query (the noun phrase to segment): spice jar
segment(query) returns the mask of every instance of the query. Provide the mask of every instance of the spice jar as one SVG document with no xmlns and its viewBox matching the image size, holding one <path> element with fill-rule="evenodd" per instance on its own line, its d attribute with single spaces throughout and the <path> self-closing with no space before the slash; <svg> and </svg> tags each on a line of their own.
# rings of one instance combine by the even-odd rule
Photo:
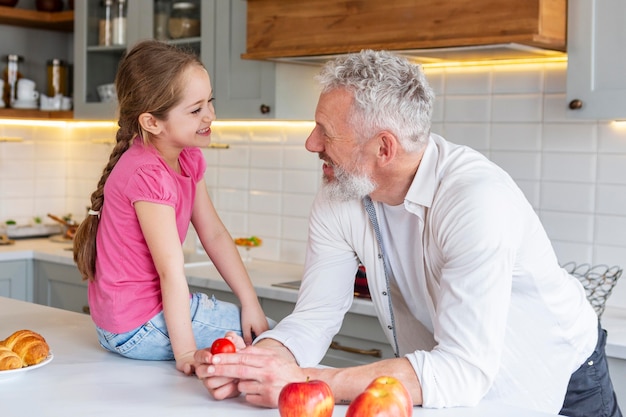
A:
<svg viewBox="0 0 626 417">
<path fill-rule="evenodd" d="M 112 29 L 113 33 L 112 38 L 112 43 L 115 45 L 125 45 L 126 43 L 126 0 L 117 0 L 115 10 L 113 21 Z"/>
<path fill-rule="evenodd" d="M 156 0 L 154 10 L 154 24 L 153 22 L 154 30 L 154 38 L 158 40 L 165 40 L 169 39 L 167 26 L 170 12 L 169 11 L 170 6 L 168 0 Z"/>
<path fill-rule="evenodd" d="M 99 45 L 104 46 L 111 46 L 113 42 L 113 0 L 103 0 L 102 7 L 100 11 L 99 24 Z"/>
<path fill-rule="evenodd" d="M 200 36 L 200 22 L 197 7 L 193 2 L 177 2 L 172 5 L 172 10 L 168 22 L 168 31 L 171 38 L 175 39 Z"/>
<path fill-rule="evenodd" d="M 68 96 L 67 82 L 68 80 L 68 69 L 66 63 L 59 59 L 54 59 L 47 61 L 47 94 L 49 97 L 53 97 L 57 95 Z"/>
<path fill-rule="evenodd" d="M 4 70 L 3 75 L 4 84 L 3 99 L 4 102 L 7 107 L 11 107 L 17 96 L 17 81 L 23 76 L 19 71 L 19 62 L 24 61 L 21 56 L 14 54 L 9 54 L 6 58 L 7 64 Z"/>
</svg>

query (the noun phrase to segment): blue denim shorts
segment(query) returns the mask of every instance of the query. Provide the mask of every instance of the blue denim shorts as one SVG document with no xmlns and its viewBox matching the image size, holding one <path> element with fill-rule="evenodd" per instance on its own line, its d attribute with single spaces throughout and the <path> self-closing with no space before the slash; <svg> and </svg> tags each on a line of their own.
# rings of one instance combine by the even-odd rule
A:
<svg viewBox="0 0 626 417">
<path fill-rule="evenodd" d="M 607 332 L 599 326 L 597 346 L 591 356 L 573 373 L 568 385 L 563 407 L 558 414 L 571 417 L 622 417 L 610 377 L 605 351 Z"/>
<path fill-rule="evenodd" d="M 163 313 L 162 311 L 145 324 L 128 332 L 120 334 L 109 332 L 96 326 L 99 341 L 102 347 L 110 351 L 132 359 L 151 360 L 175 360 L 171 345 Z M 228 331 L 233 331 L 240 335 L 242 334 L 241 323 L 241 314 L 240 307 L 234 304 L 217 300 L 214 296 L 210 297 L 203 293 L 194 293 L 190 299 L 190 308 L 192 323 L 192 327 L 198 349 L 210 346 L 215 339 L 222 337 Z"/>
</svg>

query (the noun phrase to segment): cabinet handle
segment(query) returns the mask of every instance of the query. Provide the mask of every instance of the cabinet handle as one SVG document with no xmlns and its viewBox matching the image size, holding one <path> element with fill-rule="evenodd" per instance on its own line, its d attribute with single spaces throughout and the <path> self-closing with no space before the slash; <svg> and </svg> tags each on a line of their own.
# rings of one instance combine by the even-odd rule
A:
<svg viewBox="0 0 626 417">
<path fill-rule="evenodd" d="M 573 99 L 575 100 L 570 101 L 569 105 L 569 109 L 573 110 L 577 110 L 582 108 L 583 107 L 583 103 L 582 100 L 578 99 Z"/>
<path fill-rule="evenodd" d="M 86 314 L 90 314 L 90 307 L 88 305 L 84 305 L 82 308 L 82 312 Z"/>
<path fill-rule="evenodd" d="M 271 109 L 271 107 L 269 105 L 263 104 L 260 106 L 260 110 L 261 114 L 266 114 L 270 113 Z"/>
<path fill-rule="evenodd" d="M 363 349 L 346 346 L 343 346 L 336 341 L 332 341 L 329 348 L 333 349 L 357 354 L 372 356 L 375 357 L 380 358 L 382 357 L 382 353 L 380 349 Z"/>
</svg>

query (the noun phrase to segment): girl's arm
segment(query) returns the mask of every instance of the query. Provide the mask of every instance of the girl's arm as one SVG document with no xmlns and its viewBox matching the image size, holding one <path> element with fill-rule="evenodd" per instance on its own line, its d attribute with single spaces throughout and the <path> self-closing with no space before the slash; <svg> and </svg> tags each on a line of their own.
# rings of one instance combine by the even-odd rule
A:
<svg viewBox="0 0 626 417">
<path fill-rule="evenodd" d="M 209 197 L 204 180 L 198 182 L 192 217 L 192 222 L 204 249 L 215 265 L 221 275 L 240 301 L 242 306 L 242 329 L 245 342 L 250 345 L 253 337 L 252 333 L 258 335 L 268 329 L 268 324 L 259 302 L 257 296 L 243 262 L 231 236 L 221 221 Z"/>
<path fill-rule="evenodd" d="M 173 207 L 166 205 L 147 202 L 136 202 L 135 209 L 143 234 L 151 254 L 160 279 L 164 315 L 176 363 L 177 369 L 188 374 L 193 370 L 193 355 L 196 349 L 196 345 L 191 324 L 190 309 L 190 294 L 184 271 L 184 260 L 182 248 L 176 225 L 175 214 Z"/>
</svg>

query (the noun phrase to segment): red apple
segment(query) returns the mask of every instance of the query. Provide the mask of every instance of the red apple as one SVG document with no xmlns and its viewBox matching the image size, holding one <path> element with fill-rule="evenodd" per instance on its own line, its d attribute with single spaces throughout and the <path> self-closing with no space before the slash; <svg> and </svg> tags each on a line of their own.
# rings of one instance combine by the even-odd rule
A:
<svg viewBox="0 0 626 417">
<path fill-rule="evenodd" d="M 346 413 L 345 417 L 411 417 L 413 409 L 412 406 L 412 400 L 408 391 L 400 381 L 393 377 L 382 376 L 377 378 L 370 383 L 367 388 L 352 401 L 349 406 Z"/>
<path fill-rule="evenodd" d="M 406 410 L 406 416 L 408 417 L 412 416 L 413 407 L 413 403 L 411 395 L 401 381 L 394 377 L 388 376 L 382 376 L 373 380 L 366 389 L 375 387 L 387 390 L 393 393 L 397 398 L 397 399 L 403 403 Z"/>
<path fill-rule="evenodd" d="M 278 409 L 281 417 L 331 417 L 334 409 L 334 397 L 330 388 L 323 380 L 308 380 L 304 382 L 293 382 L 284 386 L 279 395 L 278 404 Z"/>
</svg>

